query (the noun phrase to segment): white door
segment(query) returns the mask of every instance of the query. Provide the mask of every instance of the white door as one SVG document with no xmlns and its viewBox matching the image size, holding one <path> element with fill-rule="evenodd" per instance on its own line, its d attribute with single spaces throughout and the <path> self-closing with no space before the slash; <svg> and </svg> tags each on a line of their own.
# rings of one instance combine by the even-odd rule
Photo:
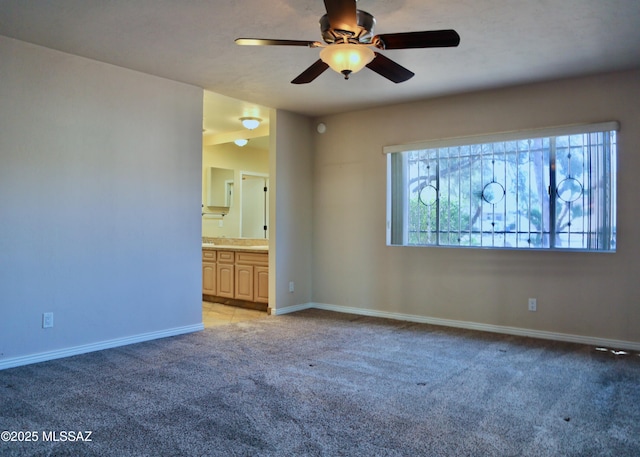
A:
<svg viewBox="0 0 640 457">
<path fill-rule="evenodd" d="M 255 175 L 243 174 L 242 179 L 241 226 L 241 236 L 245 238 L 268 238 L 268 177 Z"/>
</svg>

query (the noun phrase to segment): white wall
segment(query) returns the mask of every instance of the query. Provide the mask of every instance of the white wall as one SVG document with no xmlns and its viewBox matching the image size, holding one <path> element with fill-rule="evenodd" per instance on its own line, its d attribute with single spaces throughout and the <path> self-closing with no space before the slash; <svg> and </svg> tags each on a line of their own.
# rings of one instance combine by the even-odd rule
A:
<svg viewBox="0 0 640 457">
<path fill-rule="evenodd" d="M 282 110 L 274 110 L 270 116 L 270 182 L 271 186 L 269 211 L 270 211 L 269 269 L 270 273 L 269 296 L 269 305 L 273 312 L 279 313 L 310 302 L 312 291 L 312 239 L 313 229 L 312 218 L 313 144 L 310 119 L 306 117 Z M 289 292 L 289 284 L 294 281 L 294 292 Z"/>
<path fill-rule="evenodd" d="M 201 328 L 200 216 L 202 147 L 202 89 L 16 41 L 0 37 L 0 264 L 0 368 L 126 342 Z M 54 329 L 41 329 L 42 312 L 54 312 Z"/>
<path fill-rule="evenodd" d="M 557 334 L 587 336 L 625 342 L 640 342 L 640 283 L 638 276 L 640 249 L 637 220 L 640 213 L 640 103 L 640 72 L 625 72 L 462 95 L 325 117 L 315 121 L 327 123 L 327 132 L 323 135 L 315 134 L 313 238 L 313 302 L 330 306 L 353 307 L 360 310 L 526 329 Z M 618 185 L 618 252 L 611 254 L 503 251 L 493 250 L 400 247 L 388 247 L 385 243 L 386 195 L 386 157 L 381 153 L 384 146 L 441 138 L 618 119 L 621 124 L 618 140 L 619 162 Z M 538 312 L 527 311 L 527 297 L 538 298 Z"/>
</svg>

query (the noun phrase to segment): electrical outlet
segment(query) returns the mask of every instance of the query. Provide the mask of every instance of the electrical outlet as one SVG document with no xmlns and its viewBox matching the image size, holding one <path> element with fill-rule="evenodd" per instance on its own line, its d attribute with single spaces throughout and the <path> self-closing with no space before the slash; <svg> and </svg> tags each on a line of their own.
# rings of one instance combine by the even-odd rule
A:
<svg viewBox="0 0 640 457">
<path fill-rule="evenodd" d="M 532 311 L 537 311 L 537 299 L 535 298 L 529 298 L 528 301 L 528 310 L 534 312 Z"/>
<path fill-rule="evenodd" d="M 290 293 L 294 292 L 294 283 L 295 282 L 291 281 L 289 283 L 289 291 Z"/>
<path fill-rule="evenodd" d="M 43 313 L 42 318 L 42 328 L 51 328 L 54 326 L 53 313 L 51 312 L 46 312 L 48 313 Z"/>
</svg>

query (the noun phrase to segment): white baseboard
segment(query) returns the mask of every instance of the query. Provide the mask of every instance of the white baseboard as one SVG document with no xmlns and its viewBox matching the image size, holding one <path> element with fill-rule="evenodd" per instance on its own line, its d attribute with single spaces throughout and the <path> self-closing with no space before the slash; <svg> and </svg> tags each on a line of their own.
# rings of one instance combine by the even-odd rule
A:
<svg viewBox="0 0 640 457">
<path fill-rule="evenodd" d="M 271 315 L 281 315 L 309 309 L 314 307 L 314 303 L 305 303 L 303 304 L 295 305 L 286 307 L 278 308 L 271 308 Z"/>
<path fill-rule="evenodd" d="M 640 351 L 640 342 L 618 340 L 537 330 L 515 327 L 504 326 L 438 318 L 352 307 L 320 303 L 307 303 L 281 309 L 277 309 L 275 314 L 283 314 L 312 308 L 345 313 L 421 323 L 489 332 L 535 338 L 590 345 L 618 350 L 622 349 Z"/>
<path fill-rule="evenodd" d="M 590 345 L 618 350 L 623 349 L 636 351 L 640 352 L 640 342 L 627 341 L 543 331 L 513 327 L 437 318 L 408 314 L 320 303 L 309 302 L 292 306 L 272 309 L 272 315 L 282 315 L 312 308 L 343 313 L 383 318 L 451 327 L 528 337 Z M 30 355 L 0 360 L 0 370 L 106 349 L 162 338 L 200 331 L 204 329 L 204 324 L 199 324 L 180 327 L 95 343 Z"/>
<path fill-rule="evenodd" d="M 204 329 L 204 325 L 201 323 L 188 326 L 178 327 L 160 331 L 152 332 L 95 343 L 78 346 L 52 351 L 45 352 L 24 356 L 0 360 L 0 370 L 36 363 L 102 350 L 147 341 L 189 333 L 200 331 Z"/>
</svg>

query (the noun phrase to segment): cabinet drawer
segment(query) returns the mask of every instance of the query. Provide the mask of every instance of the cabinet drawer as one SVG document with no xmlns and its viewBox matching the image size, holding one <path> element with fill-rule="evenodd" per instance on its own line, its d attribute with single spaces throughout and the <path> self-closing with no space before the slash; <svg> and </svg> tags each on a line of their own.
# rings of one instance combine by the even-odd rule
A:
<svg viewBox="0 0 640 457">
<path fill-rule="evenodd" d="M 202 260 L 208 262 L 215 262 L 216 260 L 216 251 L 203 250 L 202 253 Z"/>
<path fill-rule="evenodd" d="M 268 254 L 257 253 L 241 252 L 236 252 L 236 263 L 241 264 L 255 265 L 259 265 L 268 266 Z"/>
<path fill-rule="evenodd" d="M 232 251 L 217 251 L 217 262 L 222 263 L 234 263 L 235 259 L 234 252 Z"/>
</svg>

